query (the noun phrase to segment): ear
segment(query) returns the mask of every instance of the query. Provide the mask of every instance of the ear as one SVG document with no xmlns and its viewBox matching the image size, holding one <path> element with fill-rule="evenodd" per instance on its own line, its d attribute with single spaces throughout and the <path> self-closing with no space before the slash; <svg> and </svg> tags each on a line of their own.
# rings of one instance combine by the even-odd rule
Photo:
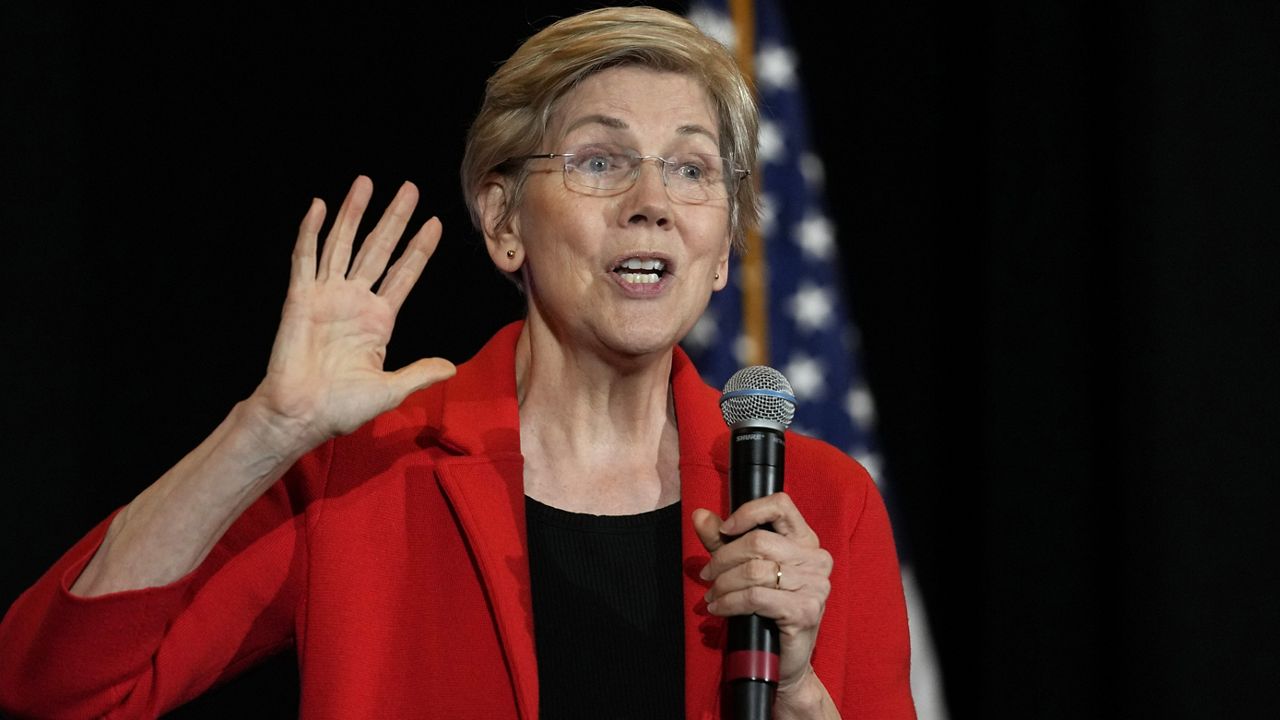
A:
<svg viewBox="0 0 1280 720">
<path fill-rule="evenodd" d="M 713 291 L 719 291 L 727 287 L 728 282 L 729 264 L 729 258 L 731 254 L 732 246 L 732 237 L 727 235 L 715 271 L 718 277 L 713 280 Z"/>
<path fill-rule="evenodd" d="M 476 201 L 480 212 L 481 222 L 487 248 L 492 261 L 501 271 L 509 273 L 518 271 L 524 261 L 523 248 L 518 229 L 518 221 L 514 215 L 503 221 L 503 216 L 506 212 L 509 198 L 505 179 L 495 174 L 490 176 L 477 194 Z"/>
</svg>

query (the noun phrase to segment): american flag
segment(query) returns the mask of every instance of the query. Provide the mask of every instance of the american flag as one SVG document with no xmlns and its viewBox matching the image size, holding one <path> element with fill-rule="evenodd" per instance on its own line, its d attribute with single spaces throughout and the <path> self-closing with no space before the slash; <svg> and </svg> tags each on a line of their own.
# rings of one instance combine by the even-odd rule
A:
<svg viewBox="0 0 1280 720">
<path fill-rule="evenodd" d="M 740 62 L 752 71 L 762 112 L 756 175 L 762 191 L 764 210 L 761 232 L 755 246 L 762 276 L 740 271 L 732 273 L 730 286 L 713 296 L 707 311 L 682 344 L 708 382 L 720 387 L 741 365 L 770 364 L 789 379 L 798 401 L 793 430 L 823 439 L 857 458 L 888 496 L 884 464 L 875 436 L 876 408 L 861 367 L 859 335 L 845 307 L 836 230 L 825 208 L 823 163 L 811 150 L 796 54 L 788 39 L 784 15 L 773 1 L 733 2 L 735 12 L 750 11 L 754 17 L 734 19 L 727 0 L 697 0 L 690 5 L 689 16 L 702 30 L 739 54 Z M 920 597 L 900 542 L 912 640 L 912 688 L 921 720 L 944 720 L 946 716 L 941 683 Z M 752 319 L 753 298 L 762 315 Z"/>
</svg>

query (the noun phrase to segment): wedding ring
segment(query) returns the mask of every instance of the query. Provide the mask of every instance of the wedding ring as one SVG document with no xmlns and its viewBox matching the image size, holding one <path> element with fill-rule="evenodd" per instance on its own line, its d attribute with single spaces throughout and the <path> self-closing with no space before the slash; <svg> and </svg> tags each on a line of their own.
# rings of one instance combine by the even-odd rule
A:
<svg viewBox="0 0 1280 720">
<path fill-rule="evenodd" d="M 782 572 L 781 563 L 775 560 L 776 568 L 775 589 L 781 590 L 782 578 Z"/>
</svg>

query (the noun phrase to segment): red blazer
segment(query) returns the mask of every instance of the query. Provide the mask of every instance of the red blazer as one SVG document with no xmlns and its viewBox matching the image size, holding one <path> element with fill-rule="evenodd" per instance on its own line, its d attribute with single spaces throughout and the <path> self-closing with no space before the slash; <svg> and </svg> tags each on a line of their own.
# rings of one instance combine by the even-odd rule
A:
<svg viewBox="0 0 1280 720">
<path fill-rule="evenodd" d="M 523 487 L 514 368 L 519 323 L 504 328 L 450 380 L 411 396 L 402 406 L 311 452 L 234 524 L 199 568 L 171 585 L 90 598 L 73 597 L 67 590 L 96 550 L 110 520 L 95 528 L 12 606 L 0 627 L 0 708 L 22 717 L 150 717 L 177 706 L 268 655 L 295 645 L 301 674 L 302 718 L 538 718 L 538 685 L 526 549 Z M 815 440 L 789 433 L 787 490 L 835 559 L 831 593 L 812 663 L 846 718 L 914 718 L 909 688 L 909 641 L 897 561 L 884 505 L 865 471 L 841 452 Z M 682 501 L 686 514 L 701 506 L 727 515 L 727 431 L 718 413 L 718 392 L 704 384 L 679 348 L 674 353 L 672 381 L 679 428 Z M 696 575 L 708 556 L 687 522 L 683 533 L 687 718 L 717 718 L 723 620 L 705 614 L 705 586 Z"/>
</svg>

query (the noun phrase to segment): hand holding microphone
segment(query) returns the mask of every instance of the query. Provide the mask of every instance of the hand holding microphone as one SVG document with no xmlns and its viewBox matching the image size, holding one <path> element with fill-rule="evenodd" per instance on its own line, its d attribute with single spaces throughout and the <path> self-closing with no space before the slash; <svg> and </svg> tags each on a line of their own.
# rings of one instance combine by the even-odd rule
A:
<svg viewBox="0 0 1280 720">
<path fill-rule="evenodd" d="M 707 509 L 694 512 L 694 525 L 711 558 L 701 576 L 712 584 L 707 594 L 709 613 L 730 617 L 726 647 L 725 701 L 733 720 L 761 720 L 771 717 L 775 691 L 780 705 L 805 694 L 817 680 L 808 666 L 830 587 L 831 557 L 782 488 L 785 462 L 785 430 L 794 415 L 794 400 L 788 381 L 774 369 L 757 366 L 738 371 L 726 386 L 720 405 L 730 428 L 730 494 L 732 514 L 723 521 Z"/>
</svg>

